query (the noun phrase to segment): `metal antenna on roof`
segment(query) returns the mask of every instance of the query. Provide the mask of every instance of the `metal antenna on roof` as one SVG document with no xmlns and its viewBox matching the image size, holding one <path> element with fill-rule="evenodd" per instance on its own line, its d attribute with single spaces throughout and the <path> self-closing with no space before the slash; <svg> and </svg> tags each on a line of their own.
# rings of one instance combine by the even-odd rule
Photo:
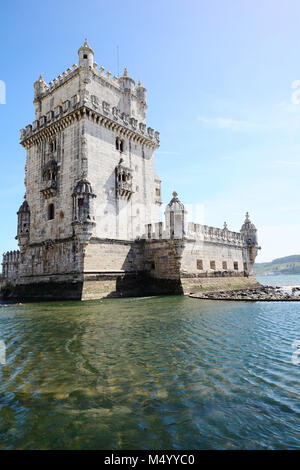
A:
<svg viewBox="0 0 300 470">
<path fill-rule="evenodd" d="M 119 45 L 117 45 L 117 76 L 119 79 Z"/>
</svg>

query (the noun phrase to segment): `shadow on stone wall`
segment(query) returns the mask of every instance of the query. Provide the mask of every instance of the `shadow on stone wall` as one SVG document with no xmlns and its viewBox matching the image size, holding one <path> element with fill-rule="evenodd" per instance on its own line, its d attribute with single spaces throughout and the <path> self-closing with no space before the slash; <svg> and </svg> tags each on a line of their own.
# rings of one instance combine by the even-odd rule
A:
<svg viewBox="0 0 300 470">
<path fill-rule="evenodd" d="M 15 301 L 22 302 L 43 301 L 68 300 L 82 300 L 83 281 L 70 281 L 52 282 L 54 281 L 42 282 L 43 281 L 34 283 L 14 285 L 6 284 L 2 290 L 2 296 L 3 300 Z"/>
</svg>

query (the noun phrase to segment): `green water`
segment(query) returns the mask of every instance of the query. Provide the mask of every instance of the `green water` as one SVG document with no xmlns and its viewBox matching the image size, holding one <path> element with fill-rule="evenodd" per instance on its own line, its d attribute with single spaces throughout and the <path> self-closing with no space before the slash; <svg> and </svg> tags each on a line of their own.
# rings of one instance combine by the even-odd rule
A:
<svg viewBox="0 0 300 470">
<path fill-rule="evenodd" d="M 0 365 L 0 449 L 273 449 L 299 448 L 300 426 L 300 367 L 291 362 L 292 341 L 300 339 L 300 303 L 271 303 L 213 302 L 174 296 L 139 299 L 118 299 L 84 302 L 57 302 L 0 307 L 0 339 L 6 343 L 6 364 Z"/>
</svg>

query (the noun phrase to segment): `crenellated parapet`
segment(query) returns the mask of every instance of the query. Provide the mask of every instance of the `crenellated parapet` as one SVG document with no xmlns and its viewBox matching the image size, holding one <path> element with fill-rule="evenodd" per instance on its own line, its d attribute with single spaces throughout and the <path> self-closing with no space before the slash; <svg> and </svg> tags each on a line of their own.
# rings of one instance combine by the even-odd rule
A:
<svg viewBox="0 0 300 470">
<path fill-rule="evenodd" d="M 88 66 L 88 68 L 95 76 L 99 78 L 99 82 L 106 87 L 111 87 L 121 93 L 129 93 L 145 106 L 145 108 L 147 107 L 146 100 L 146 88 L 142 85 L 140 79 L 137 86 L 135 86 L 135 82 L 128 74 L 126 68 L 122 77 L 112 76 L 110 71 L 105 71 L 105 67 L 101 66 L 97 69 L 97 65 L 94 61 L 93 66 Z M 47 84 L 41 75 L 34 85 L 35 91 L 35 99 L 42 99 L 47 96 L 60 87 L 64 85 L 71 79 L 78 75 L 81 69 L 87 67 L 80 64 L 79 66 L 75 63 L 70 67 L 53 79 Z"/>
<path fill-rule="evenodd" d="M 92 95 L 89 103 L 84 105 L 80 102 L 79 95 L 75 95 L 71 100 L 65 100 L 61 106 L 54 107 L 54 111 L 50 111 L 45 115 L 36 120 L 31 124 L 20 130 L 20 140 L 22 145 L 27 148 L 34 144 L 51 137 L 58 131 L 68 127 L 71 123 L 84 117 L 91 119 L 95 123 L 116 131 L 125 136 L 129 137 L 134 141 L 139 142 L 147 147 L 158 148 L 160 140 L 159 132 L 130 116 L 125 113 L 121 113 L 119 109 L 115 107 L 111 107 L 111 105 L 105 101 L 95 101 Z"/>
<path fill-rule="evenodd" d="M 75 76 L 78 72 L 79 68 L 77 64 L 74 64 L 70 69 L 70 67 L 57 77 L 56 77 L 47 84 L 41 75 L 39 79 L 34 83 L 34 88 L 35 92 L 34 97 L 34 101 L 39 100 L 45 97 L 50 94 L 56 89 L 60 87 Z"/>
<path fill-rule="evenodd" d="M 84 118 L 90 119 L 95 123 L 117 132 L 123 136 L 146 147 L 154 149 L 158 148 L 160 141 L 159 132 L 146 124 L 146 88 L 139 82 L 135 87 L 135 81 L 128 74 L 126 69 L 121 77 L 111 77 L 111 72 L 106 72 L 103 66 L 98 67 L 93 59 L 94 53 L 86 40 L 78 52 L 79 58 L 79 66 L 75 64 L 67 69 L 47 84 L 41 75 L 34 85 L 34 102 L 36 110 L 36 119 L 20 131 L 20 142 L 26 149 L 45 140 L 53 138 L 56 134 L 75 122 Z M 65 90 L 58 90 L 64 86 Z"/>
<path fill-rule="evenodd" d="M 11 251 L 5 252 L 3 255 L 2 266 L 2 274 L 4 279 L 9 281 L 10 280 L 12 281 L 17 279 L 18 275 L 19 265 L 21 261 L 21 255 L 19 250 L 13 250 L 15 251 Z"/>
</svg>

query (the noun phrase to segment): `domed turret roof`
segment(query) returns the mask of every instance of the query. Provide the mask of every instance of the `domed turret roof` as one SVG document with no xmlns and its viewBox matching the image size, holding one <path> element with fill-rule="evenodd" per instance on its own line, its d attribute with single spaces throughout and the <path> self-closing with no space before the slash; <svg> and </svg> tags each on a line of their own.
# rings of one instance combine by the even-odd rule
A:
<svg viewBox="0 0 300 470">
<path fill-rule="evenodd" d="M 176 191 L 174 191 L 172 195 L 173 195 L 173 197 L 166 207 L 166 210 L 169 211 L 185 210 L 184 204 L 179 200 L 178 195 Z"/>
<path fill-rule="evenodd" d="M 245 232 L 253 230 L 257 230 L 255 226 L 251 221 L 249 217 L 249 213 L 247 211 L 245 221 L 241 228 L 240 232 Z"/>
<path fill-rule="evenodd" d="M 89 181 L 85 179 L 81 179 L 76 185 L 74 191 L 74 195 L 83 194 L 89 194 L 93 195 L 93 193 L 91 185 Z"/>
<path fill-rule="evenodd" d="M 25 199 L 19 209 L 18 212 L 19 213 L 24 212 L 22 213 L 30 212 L 30 209 L 27 201 L 25 200 L 27 199 Z"/>
<path fill-rule="evenodd" d="M 86 52 L 91 52 L 94 56 L 94 52 L 88 43 L 87 39 L 85 39 L 84 44 L 79 48 L 78 53 L 78 55 L 80 51 L 83 50 Z"/>
<path fill-rule="evenodd" d="M 123 73 L 123 74 L 124 75 L 119 78 L 119 83 L 126 82 L 130 81 L 133 87 L 134 85 L 135 87 L 135 82 L 133 78 L 128 75 L 128 72 L 126 66 Z"/>
<path fill-rule="evenodd" d="M 139 89 L 147 91 L 146 90 L 146 89 L 142 84 L 140 80 L 138 80 L 138 83 L 136 87 L 137 91 Z"/>
</svg>

